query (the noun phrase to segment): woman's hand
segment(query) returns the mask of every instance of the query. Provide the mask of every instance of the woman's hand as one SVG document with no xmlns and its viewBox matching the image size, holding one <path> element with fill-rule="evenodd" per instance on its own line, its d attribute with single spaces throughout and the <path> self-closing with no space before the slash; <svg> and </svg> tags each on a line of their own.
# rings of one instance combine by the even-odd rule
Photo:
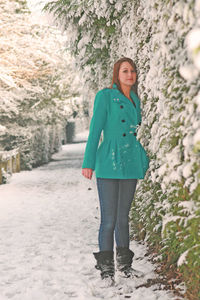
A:
<svg viewBox="0 0 200 300">
<path fill-rule="evenodd" d="M 90 179 L 92 178 L 93 170 L 90 168 L 83 168 L 82 171 L 82 175 L 87 178 Z"/>
</svg>

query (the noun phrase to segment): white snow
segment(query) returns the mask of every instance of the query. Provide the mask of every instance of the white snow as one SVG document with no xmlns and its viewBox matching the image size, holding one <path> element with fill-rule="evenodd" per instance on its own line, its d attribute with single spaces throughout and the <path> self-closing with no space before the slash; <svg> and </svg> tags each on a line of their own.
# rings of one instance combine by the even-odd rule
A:
<svg viewBox="0 0 200 300">
<path fill-rule="evenodd" d="M 195 134 L 193 139 L 194 143 L 195 144 L 199 142 L 200 142 L 200 129 L 197 129 L 197 132 Z"/>
<path fill-rule="evenodd" d="M 200 67 L 200 53 L 199 49 L 200 45 L 200 28 L 194 28 L 194 29 L 190 31 L 188 35 L 186 40 L 188 47 L 189 54 L 193 57 L 194 63 L 194 64 L 198 69 L 199 71 Z"/>
<path fill-rule="evenodd" d="M 4 125 L 3 127 L 0 123 L 0 135 L 5 133 L 7 129 L 6 128 Z"/>
<path fill-rule="evenodd" d="M 179 70 L 179 71 L 182 77 L 187 80 L 194 80 L 198 75 L 199 71 L 195 68 L 193 64 L 189 64 L 191 65 L 181 66 Z"/>
<path fill-rule="evenodd" d="M 196 11 L 200 12 L 200 0 L 196 0 L 195 5 L 195 7 Z"/>
<path fill-rule="evenodd" d="M 184 219 L 182 217 L 178 216 L 173 216 L 169 213 L 167 214 L 163 217 L 162 224 L 162 238 L 163 236 L 163 239 L 166 234 L 165 232 L 167 224 L 169 224 L 171 222 L 175 222 L 180 219 Z"/>
<path fill-rule="evenodd" d="M 183 172 L 182 173 L 185 178 L 187 178 L 191 176 L 192 174 L 192 167 L 193 167 L 192 163 L 187 163 L 183 165 Z"/>
<path fill-rule="evenodd" d="M 178 206 L 181 207 L 183 207 L 185 211 L 190 213 L 190 214 L 194 213 L 197 209 L 196 205 L 195 205 L 194 201 L 190 200 L 191 201 L 183 201 L 179 202 Z"/>
<path fill-rule="evenodd" d="M 189 251 L 190 250 L 186 250 L 180 257 L 177 263 L 177 264 L 179 268 L 182 264 L 186 263 L 186 258 Z"/>
<path fill-rule="evenodd" d="M 145 255 L 147 249 L 145 244 L 140 244 L 135 241 L 131 241 L 131 248 L 135 253 L 133 267 L 146 275 L 139 279 L 123 279 L 116 276 L 116 286 L 107 288 L 101 288 L 99 272 L 94 267 L 95 263 L 92 252 L 98 251 L 97 238 L 99 222 L 99 210 L 95 176 L 91 181 L 81 176 L 81 168 L 86 139 L 88 132 L 84 135 L 78 135 L 76 143 L 64 145 L 62 151 L 54 155 L 51 162 L 31 171 L 23 171 L 12 176 L 8 184 L 0 186 L 0 299 L 25 300 L 59 300 L 76 299 L 80 300 L 105 299 L 124 299 L 126 295 L 135 300 L 167 300 L 178 299 L 170 291 L 159 290 L 158 286 L 154 285 L 148 288 L 144 287 L 136 288 L 138 286 L 157 276 L 154 271 L 155 267 Z"/>
</svg>

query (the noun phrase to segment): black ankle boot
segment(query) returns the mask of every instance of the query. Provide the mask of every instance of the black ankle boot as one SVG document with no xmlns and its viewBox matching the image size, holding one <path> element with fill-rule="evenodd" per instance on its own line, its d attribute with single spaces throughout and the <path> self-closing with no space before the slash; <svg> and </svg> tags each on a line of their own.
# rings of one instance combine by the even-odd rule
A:
<svg viewBox="0 0 200 300">
<path fill-rule="evenodd" d="M 118 247 L 117 249 L 116 247 L 116 253 L 117 269 L 124 274 L 124 276 L 128 278 L 129 277 L 134 276 L 138 277 L 137 274 L 138 271 L 134 270 L 131 266 L 134 254 L 129 248 L 122 247 Z"/>
<path fill-rule="evenodd" d="M 95 258 L 97 262 L 96 267 L 95 265 L 96 269 L 97 269 L 101 271 L 101 278 L 103 279 L 110 278 L 114 283 L 114 255 L 113 251 L 101 251 L 97 253 L 93 253 Z"/>
</svg>

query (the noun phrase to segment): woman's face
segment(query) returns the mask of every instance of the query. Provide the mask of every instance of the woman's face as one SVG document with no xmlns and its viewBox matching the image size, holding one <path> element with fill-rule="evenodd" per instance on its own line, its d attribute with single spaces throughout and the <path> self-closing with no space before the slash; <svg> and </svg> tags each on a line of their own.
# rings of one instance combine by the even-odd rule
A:
<svg viewBox="0 0 200 300">
<path fill-rule="evenodd" d="M 119 71 L 118 77 L 120 84 L 121 85 L 132 86 L 136 81 L 136 73 L 134 69 L 129 63 L 125 61 L 126 62 L 121 63 Z"/>
</svg>

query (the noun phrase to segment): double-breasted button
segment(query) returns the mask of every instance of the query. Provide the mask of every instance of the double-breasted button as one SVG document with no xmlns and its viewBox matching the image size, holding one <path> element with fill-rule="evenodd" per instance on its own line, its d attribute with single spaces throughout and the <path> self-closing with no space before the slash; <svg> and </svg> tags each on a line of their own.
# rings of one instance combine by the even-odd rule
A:
<svg viewBox="0 0 200 300">
<path fill-rule="evenodd" d="M 126 136 L 126 133 L 123 133 L 123 136 Z"/>
<path fill-rule="evenodd" d="M 120 105 L 120 107 L 122 110 L 124 106 L 122 105 Z"/>
<path fill-rule="evenodd" d="M 121 119 L 121 122 L 125 122 L 124 118 L 122 121 Z"/>
<path fill-rule="evenodd" d="M 132 133 L 134 134 L 134 136 L 138 135 L 135 133 L 137 132 Z"/>
</svg>

